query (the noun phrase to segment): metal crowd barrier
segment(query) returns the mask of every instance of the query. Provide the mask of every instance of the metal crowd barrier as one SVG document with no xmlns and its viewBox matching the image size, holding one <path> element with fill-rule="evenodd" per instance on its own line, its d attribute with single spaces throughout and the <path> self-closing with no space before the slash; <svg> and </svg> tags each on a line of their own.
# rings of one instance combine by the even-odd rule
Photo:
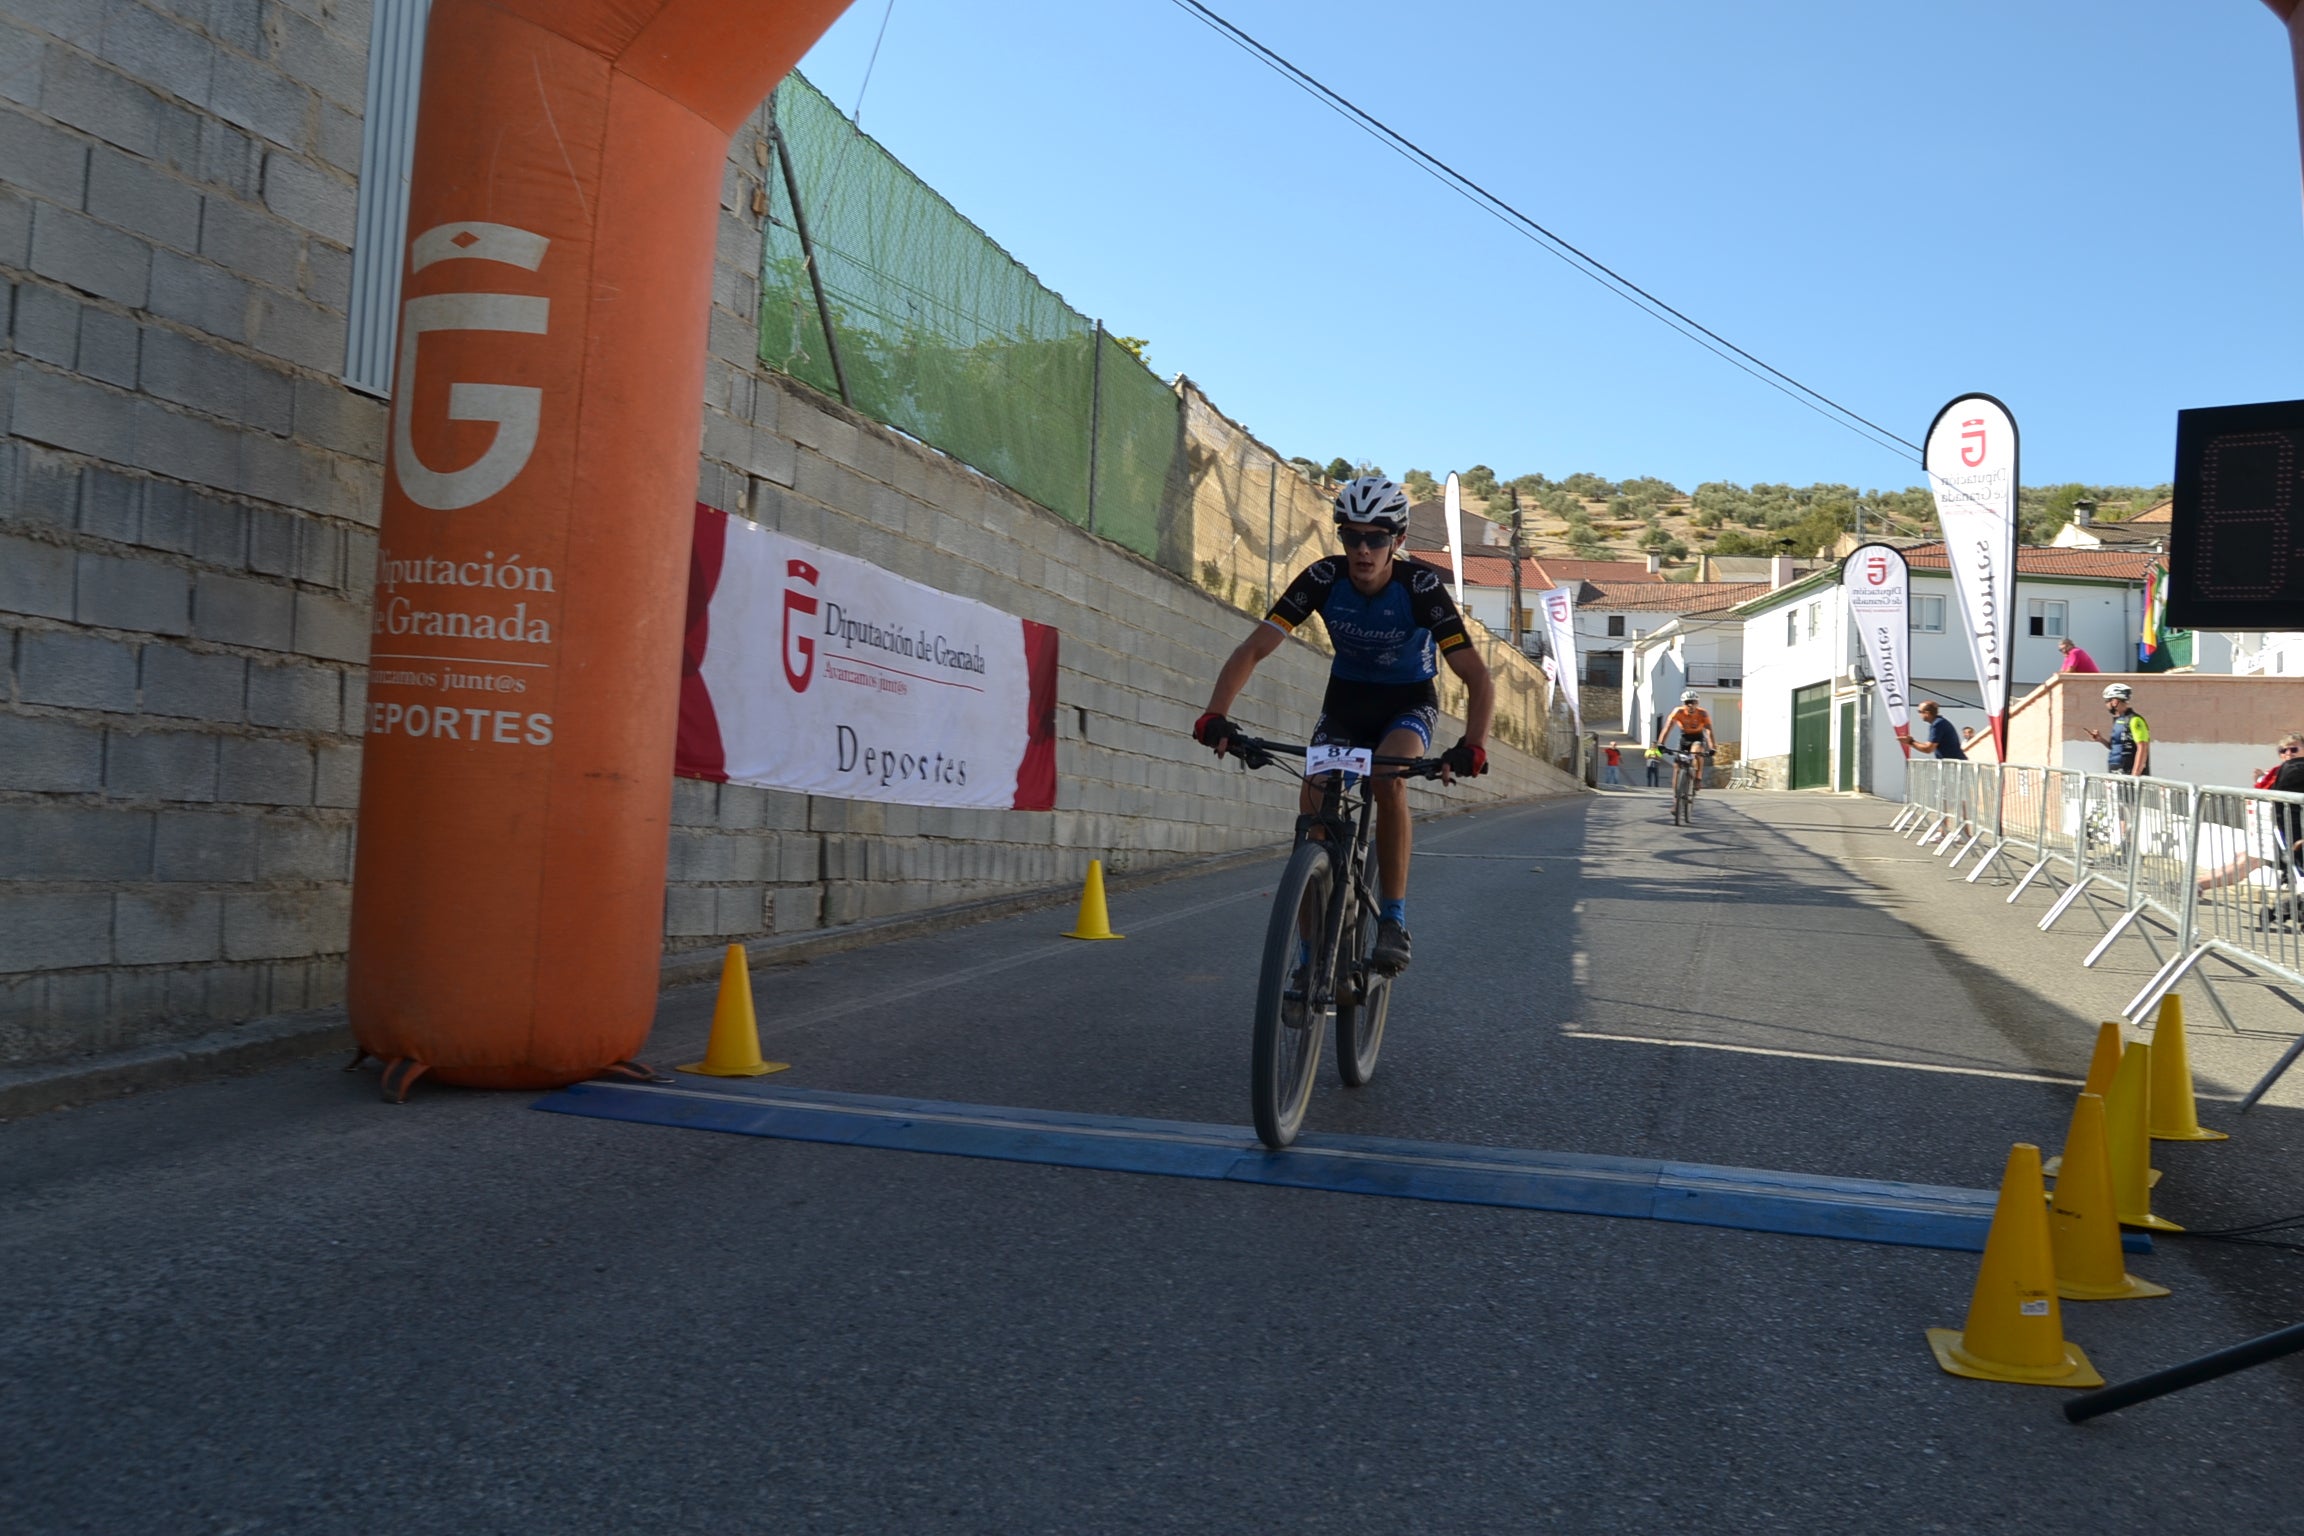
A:
<svg viewBox="0 0 2304 1536">
<path fill-rule="evenodd" d="M 1978 858 L 1964 878 L 1971 884 L 1998 858 L 2026 866 L 2005 900 L 2013 904 L 2036 880 L 2061 889 L 2038 925 L 2044 931 L 2082 904 L 2106 929 L 2082 963 L 2093 967 L 2125 933 L 2139 937 L 2154 956 L 2158 968 L 2122 1012 L 2137 1024 L 2190 974 L 2228 1027 L 2238 1027 L 2200 963 L 2213 954 L 2243 969 L 2304 986 L 2304 796 L 2022 765 L 1916 760 L 1908 765 L 1908 795 L 1891 828 L 1958 866 L 1973 850 Z M 2241 1102 L 2251 1107 L 2304 1053 L 2302 1035 Z M 2153 930 L 2175 939 L 2165 953 Z"/>
</svg>

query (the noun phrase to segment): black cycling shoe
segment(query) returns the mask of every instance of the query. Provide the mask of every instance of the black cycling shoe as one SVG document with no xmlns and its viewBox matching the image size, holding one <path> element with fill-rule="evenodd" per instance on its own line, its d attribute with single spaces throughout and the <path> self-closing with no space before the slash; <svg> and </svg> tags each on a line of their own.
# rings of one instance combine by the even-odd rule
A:
<svg viewBox="0 0 2304 1536">
<path fill-rule="evenodd" d="M 1388 975 L 1394 975 L 1407 968 L 1411 961 L 1411 938 L 1404 923 L 1388 918 L 1380 920 L 1371 959 L 1376 969 Z"/>
</svg>

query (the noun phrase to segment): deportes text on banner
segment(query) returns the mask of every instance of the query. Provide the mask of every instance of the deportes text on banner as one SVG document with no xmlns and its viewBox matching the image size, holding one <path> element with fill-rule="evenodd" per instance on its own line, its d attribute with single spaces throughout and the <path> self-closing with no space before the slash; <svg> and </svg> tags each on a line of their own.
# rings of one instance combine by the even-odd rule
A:
<svg viewBox="0 0 2304 1536">
<path fill-rule="evenodd" d="M 1844 559 L 1842 579 L 1852 619 L 1863 638 L 1864 649 L 1894 733 L 1908 758 L 1911 752 L 1908 708 L 1909 644 L 1909 571 L 1903 553 L 1886 544 L 1866 544 L 1855 549 Z"/>
<path fill-rule="evenodd" d="M 699 504 L 683 665 L 677 770 L 683 776 L 845 798 L 945 806 L 1047 810 L 1054 806 L 1057 632 Z"/>
<path fill-rule="evenodd" d="M 1567 699 L 1574 729 L 1581 730 L 1577 653 L 1574 626 L 1575 587 L 1562 585 L 1543 594 L 1539 602 L 1543 611 L 1548 650 L 1557 663 L 1552 678 Z"/>
<path fill-rule="evenodd" d="M 1969 393 L 1948 403 L 1932 422 L 1925 441 L 1925 467 L 1935 500 L 1976 676 L 1996 747 L 2004 754 L 2006 720 L 2013 684 L 2014 596 L 2019 476 L 2018 430 L 2006 408 L 1990 395 Z"/>
</svg>

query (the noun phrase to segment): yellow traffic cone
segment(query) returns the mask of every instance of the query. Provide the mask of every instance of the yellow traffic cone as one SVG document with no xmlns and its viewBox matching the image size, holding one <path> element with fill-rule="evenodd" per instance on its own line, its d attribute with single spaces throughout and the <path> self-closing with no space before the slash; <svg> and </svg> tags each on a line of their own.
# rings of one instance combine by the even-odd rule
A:
<svg viewBox="0 0 2304 1536">
<path fill-rule="evenodd" d="M 2108 1096 L 2115 1077 L 2122 1048 L 2121 1026 L 2117 1021 L 2105 1021 L 2100 1024 L 2099 1034 L 2081 1092 L 2102 1097 Z M 2052 1177 L 2061 1176 L 2062 1154 L 2047 1159 L 2043 1166 L 2043 1173 Z M 2157 1180 L 2156 1170 L 2152 1177 Z"/>
<path fill-rule="evenodd" d="M 2107 1096 L 2116 1075 L 2123 1047 L 2121 1024 L 2117 1021 L 2102 1021 L 2081 1093 Z"/>
<path fill-rule="evenodd" d="M 1926 1335 L 1941 1367 L 1949 1373 L 1983 1380 L 2074 1387 L 2098 1387 L 2104 1381 L 2080 1349 L 2063 1338 L 2038 1147 L 2021 1142 L 2011 1148 L 1964 1329 L 1930 1328 Z"/>
<path fill-rule="evenodd" d="M 1116 940 L 1125 937 L 1111 931 L 1107 908 L 1100 860 L 1091 860 L 1089 865 L 1074 928 L 1061 936 L 1083 940 Z"/>
<path fill-rule="evenodd" d="M 2052 1203 L 2052 1250 L 2058 1294 L 2064 1299 L 2103 1300 L 2167 1296 L 2171 1291 L 2126 1273 L 2114 1197 L 2102 1097 L 2085 1091 L 2077 1099 L 2066 1143 L 2065 1171 L 2058 1179 Z"/>
<path fill-rule="evenodd" d="M 2182 1226 L 2150 1213 L 2149 1088 L 2151 1046 L 2133 1042 L 2126 1047 L 2110 1093 L 2105 1099 L 2108 1144 L 2116 1212 L 2120 1224 L 2160 1231 L 2183 1231 Z"/>
<path fill-rule="evenodd" d="M 756 1016 L 744 950 L 740 944 L 729 944 L 724 959 L 720 985 L 705 1061 L 677 1068 L 686 1073 L 717 1076 L 757 1076 L 788 1069 L 789 1063 L 764 1061 L 760 1051 Z"/>
<path fill-rule="evenodd" d="M 2200 1141 L 2229 1139 L 2227 1134 L 2202 1127 L 2197 1118 L 2195 1098 L 2186 1045 L 2181 997 L 2172 991 L 2161 999 L 2152 1040 L 2149 1129 L 2152 1140 Z"/>
</svg>

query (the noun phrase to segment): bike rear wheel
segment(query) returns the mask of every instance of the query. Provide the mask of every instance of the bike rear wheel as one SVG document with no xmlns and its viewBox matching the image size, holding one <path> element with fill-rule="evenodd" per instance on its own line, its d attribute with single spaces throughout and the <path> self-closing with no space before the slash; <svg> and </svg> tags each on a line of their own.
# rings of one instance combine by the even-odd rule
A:
<svg viewBox="0 0 2304 1536">
<path fill-rule="evenodd" d="M 1348 905 L 1347 941 L 1337 966 L 1341 974 L 1336 1004 L 1336 1046 L 1340 1076 L 1346 1087 L 1362 1087 L 1372 1078 L 1380 1051 L 1388 1010 L 1392 977 L 1377 971 L 1369 961 L 1376 937 L 1377 911 L 1370 905 L 1355 902 Z M 1371 844 L 1364 859 L 1365 889 L 1372 893 L 1379 891 L 1379 864 L 1375 847 Z"/>
<path fill-rule="evenodd" d="M 1334 876 L 1327 850 L 1315 842 L 1298 843 L 1275 889 L 1257 995 L 1252 1057 L 1252 1108 L 1258 1137 L 1271 1149 L 1289 1146 L 1302 1127 L 1318 1063 L 1323 1031 L 1334 996 L 1336 947 L 1328 927 L 1328 908 Z"/>
</svg>

